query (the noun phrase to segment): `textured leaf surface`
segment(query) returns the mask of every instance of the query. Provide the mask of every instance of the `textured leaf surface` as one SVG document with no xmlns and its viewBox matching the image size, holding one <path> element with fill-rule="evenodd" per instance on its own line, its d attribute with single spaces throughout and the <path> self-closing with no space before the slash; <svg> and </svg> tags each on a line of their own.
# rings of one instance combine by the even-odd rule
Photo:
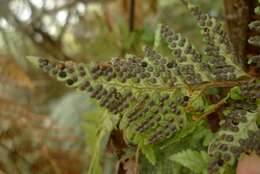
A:
<svg viewBox="0 0 260 174">
<path fill-rule="evenodd" d="M 235 146 L 234 150 L 239 145 L 238 140 L 245 137 L 249 141 L 259 134 L 256 122 L 259 113 L 257 103 L 259 97 L 259 81 L 255 80 L 249 81 L 251 77 L 236 63 L 236 57 L 231 44 L 222 24 L 215 18 L 203 12 L 196 6 L 185 0 L 182 0 L 192 15 L 196 17 L 205 42 L 205 52 L 201 53 L 185 37 L 164 25 L 160 25 L 156 33 L 154 48 L 145 46 L 143 58 L 128 54 L 125 58 L 114 58 L 109 62 L 98 64 L 88 64 L 69 62 L 57 62 L 42 58 L 28 58 L 32 63 L 50 75 L 65 83 L 69 87 L 76 88 L 83 92 L 88 92 L 92 98 L 96 100 L 100 106 L 106 109 L 109 113 L 101 126 L 103 130 L 108 132 L 118 126 L 123 132 L 128 144 L 134 144 L 136 148 L 140 149 L 149 162 L 156 165 L 141 170 L 153 173 L 163 172 L 172 173 L 174 166 L 177 162 L 197 173 L 205 172 L 207 167 L 210 173 L 218 172 L 235 163 L 236 159 L 230 147 Z M 221 121 L 220 129 L 216 134 L 210 133 L 207 123 L 204 119 L 211 115 L 217 115 Z M 166 57 L 156 51 L 162 42 L 167 42 L 171 54 Z M 204 151 L 209 144 L 209 153 L 213 158 L 208 157 Z M 246 137 L 250 130 L 254 132 L 253 137 Z M 225 88 L 226 92 L 220 97 L 221 88 Z M 258 150 L 258 145 L 248 149 Z M 174 162 L 169 161 L 170 154 L 176 154 L 171 157 Z M 181 171 L 183 169 L 180 165 L 176 170 Z M 201 152 L 189 150 L 198 148 Z M 146 159 L 141 162 L 147 163 Z M 238 156 L 243 153 L 239 151 Z M 240 116 L 235 118 L 235 114 Z"/>
<path fill-rule="evenodd" d="M 259 82 L 255 81 L 250 83 L 246 85 L 241 86 L 239 90 L 235 89 L 237 95 L 249 99 L 242 101 L 237 99 L 237 97 L 233 98 L 233 100 L 229 100 L 226 105 L 223 109 L 223 117 L 220 123 L 220 130 L 216 133 L 217 136 L 210 145 L 208 151 L 211 156 L 213 156 L 213 159 L 209 166 L 209 173 L 217 173 L 224 170 L 228 165 L 231 166 L 237 161 L 241 154 L 251 151 L 256 151 L 258 154 L 259 148 L 259 142 L 260 134 L 259 129 L 257 125 L 257 120 L 260 115 L 260 106 L 255 103 L 255 100 L 259 100 L 259 96 L 258 98 L 253 91 L 257 90 Z M 254 93 L 251 96 L 247 93 Z M 256 98 L 258 99 L 253 99 L 250 97 Z"/>
<path fill-rule="evenodd" d="M 209 160 L 210 160 L 210 158 L 207 153 L 203 151 L 199 152 L 188 149 L 188 150 L 181 152 L 177 153 L 170 157 L 170 159 L 181 164 L 182 165 L 188 168 L 196 173 L 206 173 Z"/>
</svg>

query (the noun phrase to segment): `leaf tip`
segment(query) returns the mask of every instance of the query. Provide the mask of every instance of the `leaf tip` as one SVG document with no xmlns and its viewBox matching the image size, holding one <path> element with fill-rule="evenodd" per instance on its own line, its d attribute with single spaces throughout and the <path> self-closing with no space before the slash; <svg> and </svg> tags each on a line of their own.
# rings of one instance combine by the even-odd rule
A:
<svg viewBox="0 0 260 174">
<path fill-rule="evenodd" d="M 27 56 L 26 59 L 35 66 L 38 66 L 38 63 L 40 58 L 39 57 L 31 56 Z"/>
</svg>

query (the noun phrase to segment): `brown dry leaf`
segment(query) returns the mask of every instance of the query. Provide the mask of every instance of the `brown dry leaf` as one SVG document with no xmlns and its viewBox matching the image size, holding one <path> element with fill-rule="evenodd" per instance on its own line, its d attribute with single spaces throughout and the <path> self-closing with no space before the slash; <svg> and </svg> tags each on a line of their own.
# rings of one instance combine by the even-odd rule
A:
<svg viewBox="0 0 260 174">
<path fill-rule="evenodd" d="M 115 173 L 120 174 L 139 174 L 139 165 L 137 159 L 136 161 L 136 156 L 133 156 L 129 157 L 124 157 L 119 160 L 121 161 L 118 161 L 117 168 L 117 172 Z"/>
<path fill-rule="evenodd" d="M 0 72 L 1 74 L 0 79 L 0 83 L 9 84 L 11 87 L 11 85 L 15 86 L 19 88 L 25 88 L 31 90 L 35 87 L 34 86 L 32 82 L 24 71 L 14 60 L 10 58 L 6 58 L 5 56 L 0 55 Z"/>
<path fill-rule="evenodd" d="M 113 130 L 111 134 L 110 133 L 110 137 L 107 145 L 107 150 L 108 152 L 116 154 L 119 158 L 120 158 L 120 157 L 123 153 L 123 152 L 126 147 L 127 146 L 125 140 L 124 142 L 123 134 L 122 130 Z"/>
<path fill-rule="evenodd" d="M 0 100 L 0 119 L 2 115 L 3 116 L 8 116 L 9 118 L 10 119 L 16 117 L 16 119 L 20 121 L 21 123 L 25 121 L 24 120 L 25 118 L 35 120 L 42 120 L 46 119 L 41 116 L 34 114 L 22 106 L 19 105 L 13 102 L 7 100 L 1 99 Z"/>
<path fill-rule="evenodd" d="M 0 74 L 1 72 L 0 81 L 0 98 L 12 101 L 14 101 L 21 104 L 28 104 L 30 101 L 34 89 L 34 85 L 27 75 L 23 70 L 13 59 L 5 57 L 0 55 Z"/>
<path fill-rule="evenodd" d="M 84 165 L 83 160 L 84 154 L 77 149 L 73 149 L 67 150 L 60 148 L 55 148 L 51 146 L 47 142 L 58 143 L 57 146 L 59 146 L 65 141 L 70 141 L 69 137 L 64 137 L 63 141 L 54 141 L 53 136 L 48 133 L 55 131 L 55 127 L 49 127 L 41 123 L 49 118 L 47 117 L 41 116 L 34 114 L 29 110 L 23 107 L 12 102 L 0 99 L 0 120 L 1 124 L 0 131 L 0 146 L 3 147 L 7 154 L 4 160 L 14 163 L 19 162 L 23 162 L 31 168 L 32 172 L 39 173 L 40 171 L 44 171 L 48 173 L 77 174 L 82 173 Z M 34 160 L 27 160 L 34 156 Z M 0 164 L 0 171 L 2 169 Z"/>
<path fill-rule="evenodd" d="M 58 169 L 58 170 L 62 171 L 62 174 L 80 174 L 83 169 L 83 165 L 84 167 L 83 161 L 81 157 L 80 152 L 72 151 L 65 151 L 61 149 L 56 149 L 58 150 L 53 149 L 49 149 L 48 154 L 50 158 L 55 164 Z M 64 158 L 65 157 L 67 158 Z"/>
<path fill-rule="evenodd" d="M 124 165 L 124 168 L 126 172 L 126 174 L 138 174 L 138 165 L 135 160 L 131 159 L 127 161 L 126 161 Z"/>
</svg>

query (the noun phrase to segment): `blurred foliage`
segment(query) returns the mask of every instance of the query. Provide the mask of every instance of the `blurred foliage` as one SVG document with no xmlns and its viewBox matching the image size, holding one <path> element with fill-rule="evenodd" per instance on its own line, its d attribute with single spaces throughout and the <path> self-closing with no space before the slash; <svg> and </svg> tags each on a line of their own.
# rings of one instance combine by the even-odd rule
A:
<svg viewBox="0 0 260 174">
<path fill-rule="evenodd" d="M 42 115 L 34 114 L 31 109 L 31 105 L 34 87 L 34 84 L 20 66 L 9 58 L 2 56 L 1 59 L 1 66 L 0 97 L 0 152 L 1 156 L 0 161 L 0 172 L 5 173 L 69 173 L 81 173 L 84 169 L 83 163 L 85 156 L 81 155 L 80 148 L 65 148 L 63 140 L 72 143 L 80 138 L 69 132 L 66 134 L 61 134 L 65 128 L 56 126 L 55 122 L 50 117 Z M 75 161 L 74 165 L 70 164 Z"/>
</svg>

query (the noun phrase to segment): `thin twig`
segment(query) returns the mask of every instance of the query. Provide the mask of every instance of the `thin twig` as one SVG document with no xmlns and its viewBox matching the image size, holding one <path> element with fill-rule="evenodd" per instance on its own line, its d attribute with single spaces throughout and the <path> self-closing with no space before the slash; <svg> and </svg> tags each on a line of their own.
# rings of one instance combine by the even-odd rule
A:
<svg viewBox="0 0 260 174">
<path fill-rule="evenodd" d="M 205 118 L 211 114 L 215 112 L 222 106 L 224 105 L 229 97 L 229 95 L 227 96 L 221 100 L 217 103 L 213 105 L 211 109 L 202 115 L 198 117 L 194 116 L 193 115 L 193 120 L 198 121 Z"/>
<path fill-rule="evenodd" d="M 139 173 L 139 160 L 140 152 L 140 148 L 138 147 L 135 153 L 135 161 L 136 165 L 135 163 L 136 166 L 135 171 L 134 170 L 135 174 L 137 174 Z"/>
<path fill-rule="evenodd" d="M 134 29 L 135 21 L 135 0 L 130 0 L 130 9 L 129 13 L 130 11 L 129 18 L 129 30 L 131 33 Z"/>
<path fill-rule="evenodd" d="M 37 21 L 41 19 L 44 15 L 52 15 L 59 12 L 59 11 L 64 10 L 69 8 L 69 9 L 75 6 L 76 5 L 78 5 L 76 4 L 83 1 L 78 0 L 74 0 L 72 1 L 67 3 L 61 6 L 51 9 L 46 9 L 44 4 L 43 6 L 40 13 L 37 15 L 33 17 L 32 16 L 32 21 Z M 46 2 L 44 1 L 43 1 L 44 3 Z"/>
<path fill-rule="evenodd" d="M 229 81 L 213 82 L 203 84 L 197 85 L 191 87 L 192 89 L 193 90 L 203 89 L 202 90 L 209 88 L 210 87 L 232 87 L 246 83 L 250 81 L 252 79 L 243 79 L 245 80 Z"/>
<path fill-rule="evenodd" d="M 70 22 L 71 16 L 72 18 L 72 13 L 71 9 L 68 9 L 68 14 L 66 18 L 66 22 L 65 23 L 63 27 L 62 25 L 62 27 L 57 40 L 60 41 L 61 41 L 65 32 L 66 32 Z"/>
</svg>

